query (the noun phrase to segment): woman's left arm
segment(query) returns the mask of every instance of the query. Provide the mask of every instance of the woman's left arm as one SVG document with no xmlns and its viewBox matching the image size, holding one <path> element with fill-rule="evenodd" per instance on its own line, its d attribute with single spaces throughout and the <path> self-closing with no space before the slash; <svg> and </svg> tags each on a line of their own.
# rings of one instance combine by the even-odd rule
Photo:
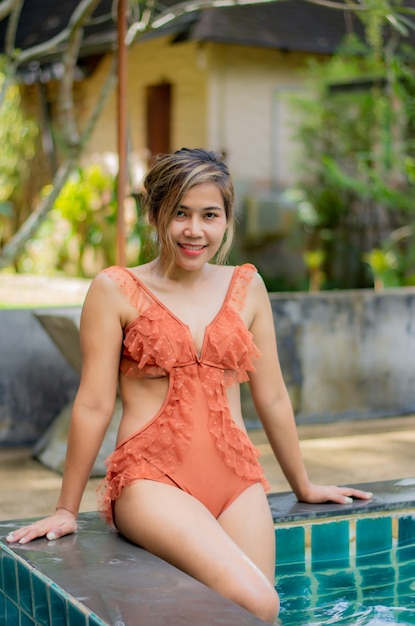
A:
<svg viewBox="0 0 415 626">
<path fill-rule="evenodd" d="M 253 309 L 252 321 L 250 328 L 255 344 L 261 352 L 260 358 L 255 362 L 256 370 L 250 374 L 250 388 L 255 407 L 275 456 L 298 500 L 311 503 L 319 503 L 329 501 L 340 503 L 350 503 L 352 497 L 369 499 L 372 494 L 348 487 L 328 486 L 318 486 L 310 482 L 302 457 L 292 405 L 283 378 L 279 361 L 272 309 L 268 293 L 260 276 L 256 275 L 250 286 L 248 305 Z"/>
</svg>

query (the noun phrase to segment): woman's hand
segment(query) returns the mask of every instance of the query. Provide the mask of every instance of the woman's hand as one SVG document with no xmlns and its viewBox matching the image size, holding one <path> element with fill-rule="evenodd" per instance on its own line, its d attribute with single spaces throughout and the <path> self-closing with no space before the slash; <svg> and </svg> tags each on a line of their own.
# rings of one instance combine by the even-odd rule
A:
<svg viewBox="0 0 415 626">
<path fill-rule="evenodd" d="M 297 495 L 299 501 L 310 503 L 319 503 L 332 502 L 342 504 L 351 504 L 354 498 L 365 500 L 371 499 L 373 495 L 372 493 L 349 487 L 327 486 L 321 486 L 310 483 L 307 492 L 301 496 Z"/>
<path fill-rule="evenodd" d="M 55 514 L 18 529 L 12 532 L 6 537 L 6 542 L 13 543 L 25 544 L 34 539 L 45 536 L 49 541 L 54 540 L 66 535 L 74 533 L 77 529 L 76 516 L 71 512 L 65 509 L 57 509 Z"/>
</svg>

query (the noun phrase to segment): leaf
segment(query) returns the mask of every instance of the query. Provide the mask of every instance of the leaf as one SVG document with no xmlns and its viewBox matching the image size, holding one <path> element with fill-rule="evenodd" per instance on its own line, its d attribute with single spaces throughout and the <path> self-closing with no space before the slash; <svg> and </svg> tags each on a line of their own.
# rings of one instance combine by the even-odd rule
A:
<svg viewBox="0 0 415 626">
<path fill-rule="evenodd" d="M 402 20 L 398 19 L 395 15 L 391 14 L 386 14 L 385 18 L 394 28 L 400 32 L 400 34 L 406 37 L 408 36 L 409 32 L 402 22 Z"/>
</svg>

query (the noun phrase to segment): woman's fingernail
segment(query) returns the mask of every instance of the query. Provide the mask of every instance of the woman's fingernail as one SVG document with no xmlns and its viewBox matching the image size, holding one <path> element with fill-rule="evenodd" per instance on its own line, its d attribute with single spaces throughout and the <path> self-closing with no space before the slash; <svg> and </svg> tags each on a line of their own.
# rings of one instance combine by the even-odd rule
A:
<svg viewBox="0 0 415 626">
<path fill-rule="evenodd" d="M 373 493 L 371 492 L 366 492 L 366 495 L 369 497 L 373 497 Z"/>
<path fill-rule="evenodd" d="M 14 535 L 13 532 L 11 532 L 7 535 L 6 540 L 11 541 L 14 539 Z"/>
<path fill-rule="evenodd" d="M 345 503 L 349 504 L 353 503 L 353 498 L 349 497 L 346 496 L 345 499 Z"/>
<path fill-rule="evenodd" d="M 52 541 L 57 539 L 55 538 L 57 538 L 55 533 L 53 532 L 48 532 L 46 536 L 48 540 Z"/>
<path fill-rule="evenodd" d="M 18 543 L 21 544 L 27 543 L 26 542 L 26 537 L 24 537 L 20 539 Z"/>
</svg>

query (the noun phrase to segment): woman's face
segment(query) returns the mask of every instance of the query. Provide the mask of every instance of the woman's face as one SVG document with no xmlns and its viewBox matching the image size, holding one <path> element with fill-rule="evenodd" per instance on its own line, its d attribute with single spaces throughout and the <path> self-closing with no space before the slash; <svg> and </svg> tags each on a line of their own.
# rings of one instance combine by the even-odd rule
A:
<svg viewBox="0 0 415 626">
<path fill-rule="evenodd" d="M 183 198 L 181 204 L 171 222 L 169 226 L 170 235 L 176 251 L 175 265 L 190 271 L 197 270 L 212 259 L 218 251 L 222 243 L 227 227 L 227 221 L 222 194 L 219 188 L 214 183 L 203 183 L 195 186 L 188 191 Z"/>
</svg>

